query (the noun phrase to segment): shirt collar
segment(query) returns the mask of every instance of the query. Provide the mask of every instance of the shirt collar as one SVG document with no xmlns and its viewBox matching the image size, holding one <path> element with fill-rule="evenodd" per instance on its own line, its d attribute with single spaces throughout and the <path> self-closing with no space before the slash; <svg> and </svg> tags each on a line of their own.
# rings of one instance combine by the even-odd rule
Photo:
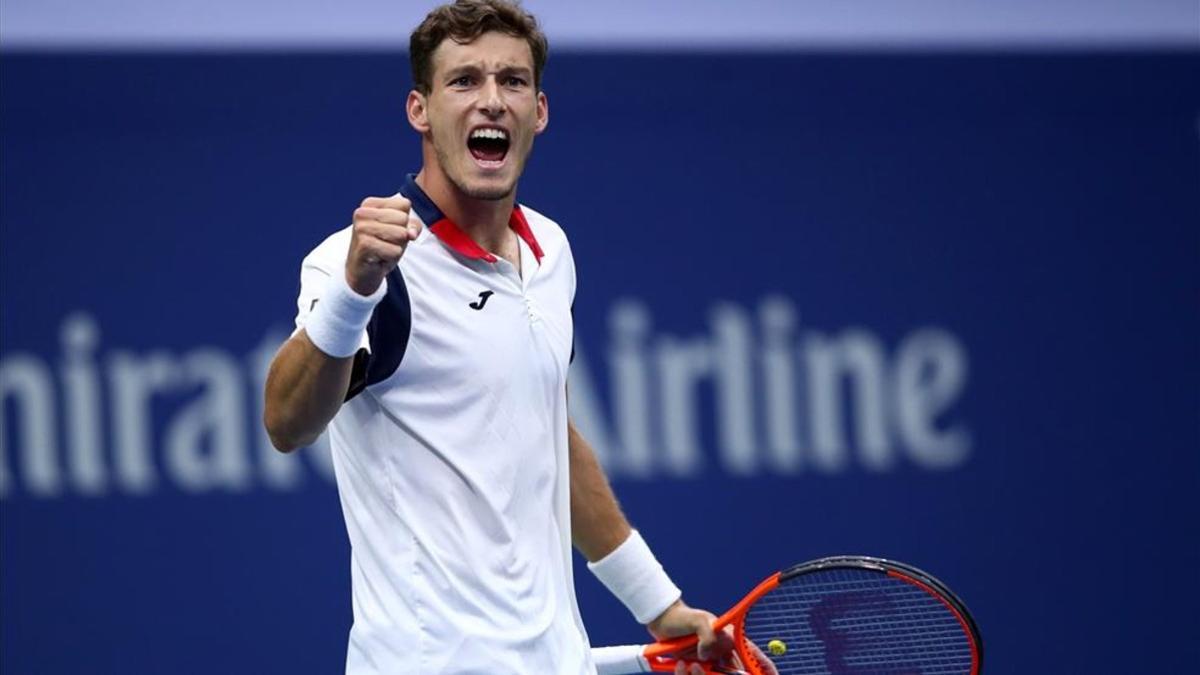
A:
<svg viewBox="0 0 1200 675">
<path fill-rule="evenodd" d="M 432 200 L 416 182 L 414 174 L 409 174 L 400 190 L 401 195 L 409 200 L 421 221 L 446 245 L 459 254 L 471 259 L 477 259 L 492 263 L 498 262 L 497 256 L 479 246 L 470 236 L 444 215 Z M 515 205 L 509 220 L 509 227 L 525 241 L 539 263 L 544 255 L 519 205 Z"/>
</svg>

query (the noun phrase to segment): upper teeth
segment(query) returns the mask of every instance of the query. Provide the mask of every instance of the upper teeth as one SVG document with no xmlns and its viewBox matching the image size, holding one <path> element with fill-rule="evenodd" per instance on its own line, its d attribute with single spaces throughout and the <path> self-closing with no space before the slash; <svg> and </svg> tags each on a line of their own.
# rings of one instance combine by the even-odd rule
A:
<svg viewBox="0 0 1200 675">
<path fill-rule="evenodd" d="M 473 131 L 470 138 L 487 138 L 492 139 L 507 140 L 507 133 L 503 130 L 491 128 L 481 128 Z"/>
</svg>

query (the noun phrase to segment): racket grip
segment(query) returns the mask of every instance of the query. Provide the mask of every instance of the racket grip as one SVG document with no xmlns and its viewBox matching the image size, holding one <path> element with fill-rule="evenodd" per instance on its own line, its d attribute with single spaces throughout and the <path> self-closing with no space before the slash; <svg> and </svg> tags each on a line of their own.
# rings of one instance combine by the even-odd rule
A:
<svg viewBox="0 0 1200 675">
<path fill-rule="evenodd" d="M 673 672 L 678 661 L 674 655 L 687 649 L 694 647 L 698 642 L 698 638 L 695 634 L 656 643 L 644 647 L 643 658 L 647 663 L 649 671 L 658 672 Z M 703 668 L 703 672 L 707 675 L 748 675 L 743 671 L 731 666 L 723 666 L 708 662 L 695 662 Z M 719 620 L 714 626 L 720 631 L 723 622 Z"/>
<path fill-rule="evenodd" d="M 630 675 L 652 671 L 644 655 L 646 645 L 619 645 L 621 646 L 598 647 L 590 649 L 598 675 Z"/>
</svg>

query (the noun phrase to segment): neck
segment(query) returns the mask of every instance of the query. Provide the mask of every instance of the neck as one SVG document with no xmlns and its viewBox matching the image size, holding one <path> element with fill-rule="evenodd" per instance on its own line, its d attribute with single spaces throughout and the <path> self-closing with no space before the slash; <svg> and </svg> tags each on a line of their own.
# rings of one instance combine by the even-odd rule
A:
<svg viewBox="0 0 1200 675">
<path fill-rule="evenodd" d="M 495 252 L 499 251 L 510 236 L 509 222 L 515 201 L 515 192 L 500 200 L 484 200 L 472 198 L 464 193 L 448 179 L 442 171 L 429 168 L 427 164 L 416 176 L 415 181 L 447 217 L 484 249 Z"/>
</svg>

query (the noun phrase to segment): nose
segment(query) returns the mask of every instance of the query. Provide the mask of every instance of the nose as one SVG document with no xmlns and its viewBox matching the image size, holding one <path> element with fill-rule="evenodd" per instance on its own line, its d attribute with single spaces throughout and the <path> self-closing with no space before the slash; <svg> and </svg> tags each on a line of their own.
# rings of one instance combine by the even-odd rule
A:
<svg viewBox="0 0 1200 675">
<path fill-rule="evenodd" d="M 504 109 L 504 104 L 501 94 L 499 83 L 494 77 L 488 77 L 480 89 L 478 105 L 481 111 L 490 118 L 495 118 L 501 115 Z"/>
</svg>

